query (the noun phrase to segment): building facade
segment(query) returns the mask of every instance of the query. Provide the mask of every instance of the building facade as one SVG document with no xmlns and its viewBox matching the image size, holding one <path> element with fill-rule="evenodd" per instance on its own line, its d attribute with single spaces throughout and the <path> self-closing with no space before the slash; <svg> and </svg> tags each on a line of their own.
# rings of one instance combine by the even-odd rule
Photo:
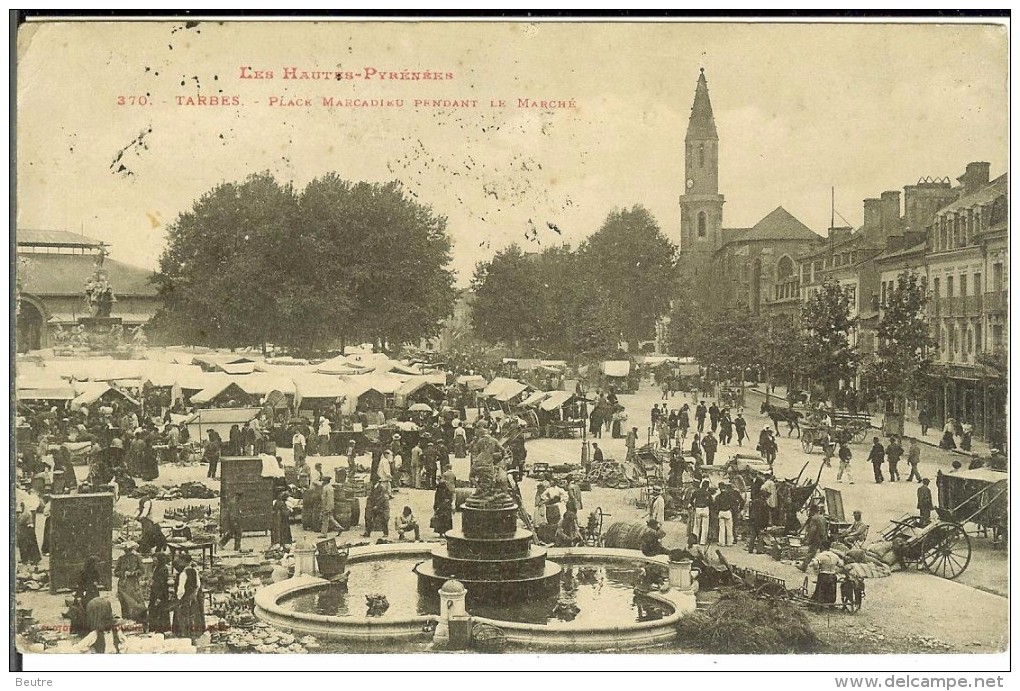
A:
<svg viewBox="0 0 1020 691">
<path fill-rule="evenodd" d="M 98 241 L 69 231 L 18 229 L 16 233 L 19 294 L 16 335 L 18 353 L 53 346 L 53 335 L 59 329 L 66 330 L 76 325 L 79 317 L 90 316 L 85 299 L 85 286 L 95 272 L 100 255 L 105 257 L 106 247 Z M 102 266 L 116 297 L 111 316 L 120 317 L 126 328 L 146 323 L 161 305 L 156 286 L 149 281 L 153 271 L 104 257 Z"/>
<path fill-rule="evenodd" d="M 825 282 L 835 281 L 851 294 L 851 313 L 859 322 L 851 341 L 865 357 L 877 348 L 877 328 L 886 299 L 903 273 L 916 274 L 928 293 L 927 316 L 937 346 L 936 361 L 942 382 L 929 401 L 907 401 L 907 417 L 915 416 L 922 405 L 929 411 L 936 426 L 950 418 L 973 423 L 977 437 L 1005 439 L 1005 371 L 1008 349 L 1008 175 L 989 181 L 989 163 L 970 163 L 955 187 L 946 179 L 923 178 L 917 184 L 904 187 L 902 216 L 899 192 L 887 191 L 878 198 L 864 200 L 864 224 L 857 230 L 847 227 L 831 228 L 826 246 L 801 259 L 798 268 L 802 300 L 809 300 Z"/>
</svg>

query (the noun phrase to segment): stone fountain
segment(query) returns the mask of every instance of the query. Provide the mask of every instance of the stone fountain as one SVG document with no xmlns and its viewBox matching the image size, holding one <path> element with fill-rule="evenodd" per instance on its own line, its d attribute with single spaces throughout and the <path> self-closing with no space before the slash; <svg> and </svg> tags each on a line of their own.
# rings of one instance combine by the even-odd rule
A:
<svg viewBox="0 0 1020 691">
<path fill-rule="evenodd" d="M 517 527 L 518 504 L 506 491 L 492 486 L 479 490 L 462 504 L 461 527 L 445 532 L 446 545 L 432 549 L 431 563 L 423 562 L 413 568 L 418 577 L 419 593 L 433 597 L 447 580 L 456 579 L 466 587 L 469 607 L 475 604 L 504 604 L 557 596 L 559 592 L 561 566 L 547 559 L 547 549 L 533 545 L 533 532 Z"/>
</svg>

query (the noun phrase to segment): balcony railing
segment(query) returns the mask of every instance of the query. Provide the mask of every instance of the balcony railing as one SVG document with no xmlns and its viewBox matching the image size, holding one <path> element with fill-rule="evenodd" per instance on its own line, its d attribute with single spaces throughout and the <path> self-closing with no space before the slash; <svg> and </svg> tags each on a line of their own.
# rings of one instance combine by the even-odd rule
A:
<svg viewBox="0 0 1020 691">
<path fill-rule="evenodd" d="M 936 298 L 929 303 L 929 315 L 933 316 L 950 318 L 959 317 L 976 317 L 981 316 L 985 297 L 981 295 L 969 295 L 965 296 L 944 297 Z"/>
<path fill-rule="evenodd" d="M 1008 295 L 1007 291 L 986 292 L 983 297 L 983 301 L 984 309 L 988 312 L 1005 312 L 1008 307 Z"/>
</svg>

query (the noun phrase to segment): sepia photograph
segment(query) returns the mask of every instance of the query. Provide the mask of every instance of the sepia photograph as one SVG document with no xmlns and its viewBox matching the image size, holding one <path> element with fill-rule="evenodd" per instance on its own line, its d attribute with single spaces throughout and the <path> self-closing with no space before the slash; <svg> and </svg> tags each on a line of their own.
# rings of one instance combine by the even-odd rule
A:
<svg viewBox="0 0 1020 691">
<path fill-rule="evenodd" d="M 733 19 L 546 17 L 375 18 L 49 16 L 12 12 L 12 218 L 10 234 L 11 670 L 331 668 L 366 655 L 411 655 L 415 668 L 439 670 L 455 659 L 475 668 L 516 667 L 574 668 L 831 670 L 828 686 L 939 686 L 924 669 L 1009 669 L 1009 13 L 980 17 Z"/>
</svg>

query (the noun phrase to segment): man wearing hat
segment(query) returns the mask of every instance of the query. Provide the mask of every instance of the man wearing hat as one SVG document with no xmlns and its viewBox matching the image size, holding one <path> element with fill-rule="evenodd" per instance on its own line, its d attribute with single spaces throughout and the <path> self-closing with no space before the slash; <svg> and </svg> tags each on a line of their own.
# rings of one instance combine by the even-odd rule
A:
<svg viewBox="0 0 1020 691">
<path fill-rule="evenodd" d="M 651 494 L 651 501 L 649 502 L 648 517 L 649 521 L 654 521 L 660 525 L 664 523 L 665 519 L 665 501 L 660 486 L 654 485 L 650 488 Z"/>
<path fill-rule="evenodd" d="M 854 521 L 847 530 L 843 533 L 842 540 L 848 547 L 853 548 L 860 546 L 866 540 L 869 528 L 869 526 L 862 521 L 862 511 L 856 509 L 853 513 Z"/>
</svg>

